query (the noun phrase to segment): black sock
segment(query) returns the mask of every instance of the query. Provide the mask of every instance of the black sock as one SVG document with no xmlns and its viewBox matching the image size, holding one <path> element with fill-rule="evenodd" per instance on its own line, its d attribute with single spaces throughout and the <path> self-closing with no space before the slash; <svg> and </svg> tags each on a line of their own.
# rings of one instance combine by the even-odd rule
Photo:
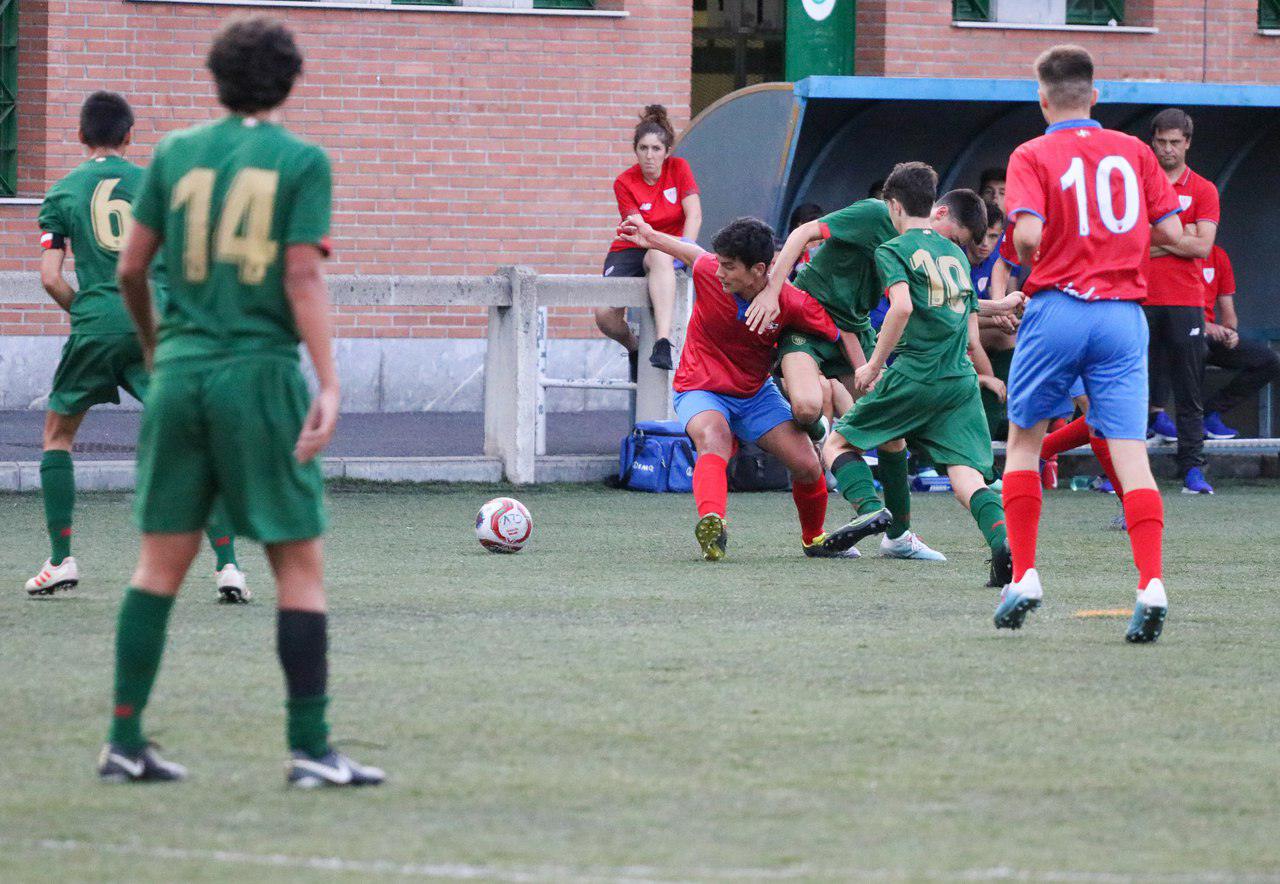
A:
<svg viewBox="0 0 1280 884">
<path fill-rule="evenodd" d="M 287 737 L 290 749 L 304 751 L 315 757 L 323 755 L 328 749 L 328 727 L 325 720 L 327 677 L 327 619 L 325 613 L 282 609 L 278 612 L 277 631 L 278 654 L 285 677 L 288 699 L 286 705 L 288 712 Z"/>
</svg>

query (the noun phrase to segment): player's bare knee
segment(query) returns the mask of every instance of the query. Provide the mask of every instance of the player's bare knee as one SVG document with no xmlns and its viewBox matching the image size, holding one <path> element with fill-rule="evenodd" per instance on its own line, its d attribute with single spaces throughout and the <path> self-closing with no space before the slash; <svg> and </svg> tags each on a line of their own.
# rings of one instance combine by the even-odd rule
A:
<svg viewBox="0 0 1280 884">
<path fill-rule="evenodd" d="M 906 442 L 902 439 L 888 441 L 879 446 L 879 449 L 889 453 L 898 453 L 906 450 Z"/>
<path fill-rule="evenodd" d="M 81 421 L 82 415 L 66 416 L 50 410 L 47 414 L 43 434 L 43 451 L 55 450 L 70 451 L 73 446 L 76 432 Z"/>
<path fill-rule="evenodd" d="M 674 276 L 675 273 L 673 259 L 664 253 L 652 249 L 646 252 L 643 265 L 648 275 Z"/>
<path fill-rule="evenodd" d="M 805 394 L 792 396 L 791 403 L 794 420 L 802 426 L 806 426 L 818 420 L 823 415 L 823 402 L 820 390 L 813 391 L 816 395 Z"/>
<path fill-rule="evenodd" d="M 829 465 L 834 463 L 835 459 L 844 454 L 853 453 L 861 455 L 861 451 L 854 448 L 843 435 L 837 432 L 829 434 L 823 448 L 823 461 Z"/>
</svg>

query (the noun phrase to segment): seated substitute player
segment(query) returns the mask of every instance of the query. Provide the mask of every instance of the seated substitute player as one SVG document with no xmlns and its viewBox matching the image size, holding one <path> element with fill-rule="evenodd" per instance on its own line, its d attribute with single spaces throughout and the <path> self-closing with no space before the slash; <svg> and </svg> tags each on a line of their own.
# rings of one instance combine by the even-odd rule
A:
<svg viewBox="0 0 1280 884">
<path fill-rule="evenodd" d="M 823 244 L 796 279 L 796 286 L 816 297 L 845 336 L 857 340 L 852 357 L 825 341 L 793 332 L 780 340 L 781 370 L 798 419 L 803 424 L 816 419 L 823 403 L 824 377 L 840 380 L 852 396 L 858 396 L 852 375 L 875 347 L 876 334 L 868 317 L 883 297 L 874 258 L 876 248 L 898 235 L 883 199 L 869 198 L 796 228 L 789 236 L 775 262 L 769 286 L 746 312 L 749 327 L 757 331 L 777 316 L 777 292 L 781 282 L 810 242 Z M 910 528 L 910 485 L 905 441 L 889 440 L 878 449 L 880 476 L 888 509 L 895 517 L 879 547 L 883 557 L 945 561 L 944 555 L 930 548 Z M 955 190 L 944 195 L 931 209 L 930 228 L 961 247 L 986 233 L 985 213 L 980 198 L 971 190 Z M 980 309 L 992 315 L 1012 312 L 1023 302 L 1020 293 L 999 301 L 983 302 Z"/>
<path fill-rule="evenodd" d="M 1236 284 L 1230 257 L 1222 247 L 1215 244 L 1208 261 L 1204 262 L 1206 335 L 1208 342 L 1207 364 L 1230 371 L 1228 380 L 1205 403 L 1204 431 L 1210 439 L 1229 439 L 1237 436 L 1239 432 L 1225 425 L 1220 416 L 1243 402 L 1253 399 L 1267 384 L 1280 382 L 1280 357 L 1262 341 L 1240 337 L 1235 306 Z"/>
<path fill-rule="evenodd" d="M 1163 506 L 1146 454 L 1147 328 L 1140 304 L 1147 292 L 1144 271 L 1149 245 L 1176 241 L 1182 231 L 1178 218 L 1179 200 L 1148 145 L 1128 135 L 1103 128 L 1089 116 L 1097 98 L 1092 57 L 1081 46 L 1053 46 L 1036 60 L 1040 105 L 1049 126 L 1045 134 L 1016 148 L 1009 163 L 1006 204 L 1020 265 L 1031 268 L 1024 290 L 1032 296 L 1020 329 L 1009 384 L 1010 433 L 1003 491 L 1014 572 L 994 616 L 996 628 L 1020 629 L 1028 613 L 1040 605 L 1044 591 L 1034 563 L 1043 492 L 1037 468 L 1046 427 L 1077 378 L 1082 380 L 1089 400 L 1088 427 L 1106 440 L 1120 488 L 1134 559 L 1139 572 L 1138 595 L 1125 638 L 1131 642 L 1154 642 L 1161 633 L 1168 605 L 1161 574 Z"/>
<path fill-rule="evenodd" d="M 748 330 L 743 320 L 748 305 L 765 288 L 774 247 L 773 229 L 758 219 L 742 218 L 730 223 L 713 237 L 712 254 L 670 235 L 658 233 L 637 214 L 621 223 L 618 235 L 640 247 L 664 252 L 692 267 L 695 301 L 681 360 L 673 382 L 676 412 L 699 453 L 692 478 L 699 518 L 694 534 L 708 562 L 724 558 L 727 545 L 727 465 L 737 439 L 755 443 L 780 459 L 791 473 L 793 498 L 799 515 L 804 553 L 811 557 L 845 557 L 860 538 L 883 530 L 890 518 L 886 510 L 871 513 L 828 535 L 822 532 L 829 495 L 821 465 L 809 436 L 794 422 L 792 410 L 770 376 L 776 342 L 787 328 L 814 334 L 836 343 L 849 344 L 816 300 L 788 283 L 783 286 L 780 316 L 762 335 Z"/>
<path fill-rule="evenodd" d="M 855 373 L 858 389 L 869 390 L 836 424 L 824 447 L 824 458 L 836 476 L 840 491 L 860 515 L 876 513 L 881 507 L 863 452 L 895 439 L 907 439 L 921 446 L 937 465 L 945 466 L 956 498 L 972 512 L 992 552 L 992 579 L 1006 584 L 1012 567 L 1000 496 L 985 484 L 994 462 L 976 369 L 967 352 L 986 362 L 979 339 L 976 302 L 965 252 L 929 226 L 938 176 L 929 165 L 914 162 L 897 165 L 885 183 L 884 198 L 899 236 L 875 249 L 876 266 L 890 303 L 872 355 Z M 999 393 L 1004 385 L 988 375 L 986 380 Z"/>
<path fill-rule="evenodd" d="M 77 432 L 89 408 L 100 403 L 119 403 L 119 387 L 144 402 L 149 378 L 138 339 L 120 296 L 116 280 L 116 263 L 131 217 L 131 206 L 144 170 L 123 158 L 131 142 L 134 115 L 127 101 L 119 94 L 99 90 L 87 97 L 80 111 L 79 136 L 89 158 L 49 189 L 38 216 L 42 243 L 41 282 L 50 297 L 71 316 L 71 331 L 55 373 L 46 416 L 40 474 L 51 555 L 37 575 L 26 582 L 27 594 L 38 596 L 76 587 L 80 578 L 78 564 L 71 553 L 75 484 L 71 453 Z M 207 532 L 216 557 L 217 588 L 221 602 L 246 602 L 252 597 L 235 557 L 234 539 L 221 506 L 217 508 Z M 61 274 L 69 246 L 73 249 L 78 290 L 73 290 Z"/>
<path fill-rule="evenodd" d="M 184 780 L 185 768 L 161 758 L 144 738 L 140 719 L 160 665 L 170 610 L 195 553 L 214 498 L 221 496 L 239 533 L 264 543 L 278 590 L 277 644 L 287 689 L 288 784 L 300 787 L 365 785 L 383 782 L 382 771 L 357 764 L 330 748 L 326 720 L 327 644 L 322 539 L 325 523 L 322 475 L 316 457 L 332 436 L 340 397 L 331 347 L 330 313 L 321 264 L 329 229 L 331 177 L 326 153 L 271 122 L 272 110 L 285 101 L 302 66 L 302 57 L 285 25 L 266 16 L 233 17 L 217 32 L 207 59 L 226 118 L 169 135 L 158 146 L 134 204 L 135 221 L 118 266 L 123 296 L 154 372 L 140 434 L 135 514 L 143 533 L 139 561 L 121 607 L 116 642 L 114 713 L 97 772 L 107 782 Z M 160 249 L 173 272 L 157 332 L 153 322 L 147 269 Z M 305 343 L 320 383 L 311 406 L 299 364 L 298 339 Z"/>
</svg>

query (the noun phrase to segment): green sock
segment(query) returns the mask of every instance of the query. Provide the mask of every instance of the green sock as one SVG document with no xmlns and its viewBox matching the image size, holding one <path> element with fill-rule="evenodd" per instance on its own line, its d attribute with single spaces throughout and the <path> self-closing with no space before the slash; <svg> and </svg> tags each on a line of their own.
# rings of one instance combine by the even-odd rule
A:
<svg viewBox="0 0 1280 884">
<path fill-rule="evenodd" d="M 1005 524 L 1005 514 L 1001 496 L 990 488 L 984 486 L 973 494 L 969 503 L 969 509 L 983 534 L 990 549 L 997 552 L 1008 539 Z"/>
<path fill-rule="evenodd" d="M 910 528 L 910 488 L 908 476 L 908 457 L 906 449 L 899 452 L 888 452 L 881 449 L 879 453 L 880 480 L 882 484 L 885 504 L 893 516 L 893 520 L 885 534 L 893 540 L 901 536 Z"/>
<path fill-rule="evenodd" d="M 141 728 L 141 714 L 146 705 L 159 667 L 165 644 L 167 623 L 175 597 L 157 595 L 135 587 L 128 587 L 119 614 L 116 639 L 115 704 L 109 738 L 111 742 L 130 752 L 141 750 L 146 744 Z"/>
<path fill-rule="evenodd" d="M 313 757 L 322 757 L 328 750 L 328 741 L 329 729 L 325 719 L 326 708 L 329 700 L 325 695 L 286 699 L 287 721 L 287 738 L 290 750 L 302 750 Z"/>
<path fill-rule="evenodd" d="M 61 450 L 46 450 L 43 455 L 40 466 L 42 493 L 51 548 L 51 562 L 55 565 L 60 564 L 71 553 L 72 521 L 75 493 L 74 470 L 70 452 Z"/>
<path fill-rule="evenodd" d="M 859 515 L 874 512 L 884 507 L 876 493 L 872 473 L 862 456 L 851 453 L 845 453 L 836 458 L 832 468 L 841 494 L 852 504 Z"/>
<path fill-rule="evenodd" d="M 227 564 L 238 565 L 235 553 L 235 538 L 224 503 L 219 499 L 214 504 L 210 517 L 210 523 L 206 530 L 206 535 L 216 557 L 216 570 L 221 571 Z"/>
</svg>

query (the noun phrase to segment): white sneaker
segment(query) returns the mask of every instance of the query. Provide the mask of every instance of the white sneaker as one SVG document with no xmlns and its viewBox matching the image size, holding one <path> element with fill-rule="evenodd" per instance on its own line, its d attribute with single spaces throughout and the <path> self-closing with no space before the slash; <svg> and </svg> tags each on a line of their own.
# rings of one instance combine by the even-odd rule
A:
<svg viewBox="0 0 1280 884">
<path fill-rule="evenodd" d="M 58 565 L 54 565 L 47 559 L 38 575 L 26 581 L 25 588 L 30 596 L 51 595 L 60 590 L 68 590 L 74 588 L 79 582 L 78 567 L 74 557 L 68 556 Z"/>
<path fill-rule="evenodd" d="M 882 557 L 898 559 L 910 559 L 946 562 L 945 556 L 929 547 L 912 531 L 909 530 L 898 538 L 892 539 L 887 536 L 883 537 L 880 546 L 880 553 Z"/>
<path fill-rule="evenodd" d="M 219 593 L 219 601 L 223 603 L 236 604 L 249 602 L 253 594 L 247 589 L 245 576 L 235 564 L 228 563 L 217 574 L 217 589 Z"/>
</svg>

